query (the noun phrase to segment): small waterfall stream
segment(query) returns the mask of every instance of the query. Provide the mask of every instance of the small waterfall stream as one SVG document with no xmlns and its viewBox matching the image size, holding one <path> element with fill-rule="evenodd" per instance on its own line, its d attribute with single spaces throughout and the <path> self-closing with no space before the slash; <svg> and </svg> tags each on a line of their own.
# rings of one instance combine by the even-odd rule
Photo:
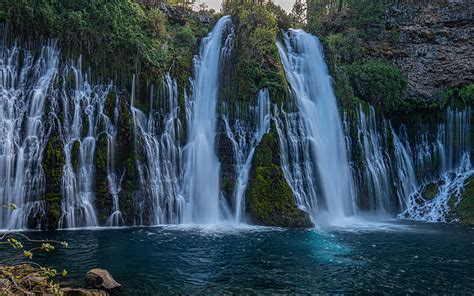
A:
<svg viewBox="0 0 474 296">
<path fill-rule="evenodd" d="M 146 158 L 138 164 L 141 186 L 151 199 L 150 212 L 152 224 L 176 224 L 182 222 L 185 205 L 185 200 L 181 194 L 182 168 L 182 149 L 180 144 L 183 131 L 182 123 L 179 118 L 178 93 L 176 81 L 167 75 L 163 81 L 163 94 L 159 98 L 163 99 L 163 104 L 159 113 L 155 92 L 151 92 L 151 107 L 148 117 L 134 106 L 134 94 L 132 94 L 132 112 L 134 123 L 136 129 L 135 133 L 139 138 Z M 160 119 L 160 113 L 166 114 Z M 142 218 L 137 224 L 143 224 Z"/>
<path fill-rule="evenodd" d="M 119 173 L 116 168 L 116 151 L 118 127 L 120 114 L 120 99 L 117 95 L 113 111 L 113 117 L 111 118 L 106 115 L 104 110 L 99 111 L 101 116 L 105 122 L 105 134 L 107 137 L 107 178 L 108 190 L 112 197 L 112 213 L 106 221 L 106 226 L 119 226 L 124 225 L 124 221 L 120 207 L 119 196 L 122 190 L 122 185 L 124 173 Z"/>
<path fill-rule="evenodd" d="M 65 84 L 61 93 L 62 120 L 60 130 L 65 160 L 62 176 L 62 192 L 63 190 L 62 214 L 59 225 L 60 228 L 90 227 L 99 225 L 95 205 L 95 165 L 94 161 L 97 141 L 105 103 L 112 85 L 91 85 L 87 74 L 82 71 L 82 62 L 80 58 L 77 63 L 72 63 L 64 69 L 63 77 L 73 77 L 74 87 L 70 90 Z"/>
<path fill-rule="evenodd" d="M 44 175 L 42 167 L 43 152 L 47 143 L 48 133 L 45 122 L 45 111 L 47 98 L 50 93 L 52 84 L 57 74 L 57 68 L 59 60 L 59 51 L 56 46 L 55 42 L 50 41 L 47 45 L 42 46 L 38 54 L 33 51 L 23 50 L 16 46 L 9 48 L 2 44 L 0 50 L 0 91 L 1 95 L 0 118 L 0 229 L 23 229 L 28 228 L 28 218 L 44 212 L 41 199 L 44 188 Z M 17 210 L 12 210 L 9 205 L 14 204 Z"/>
<path fill-rule="evenodd" d="M 284 35 L 285 46 L 278 44 L 281 58 L 287 77 L 295 96 L 304 128 L 304 137 L 308 142 L 309 159 L 304 161 L 315 166 L 322 199 L 318 211 L 317 220 L 328 220 L 322 223 L 331 223 L 336 222 L 355 213 L 353 198 L 355 194 L 352 176 L 348 161 L 342 121 L 339 114 L 336 98 L 333 91 L 329 75 L 320 44 L 317 38 L 300 30 L 291 30 Z M 316 205 L 317 201 L 308 201 L 299 205 L 304 207 Z M 310 212 L 316 212 L 313 208 Z"/>
<path fill-rule="evenodd" d="M 252 164 L 253 157 L 257 146 L 260 142 L 265 134 L 269 131 L 271 118 L 269 93 L 267 89 L 259 91 L 258 98 L 258 102 L 256 107 L 250 107 L 255 118 L 254 122 L 254 126 L 244 120 L 237 119 L 232 126 L 227 116 L 223 115 L 224 126 L 227 136 L 232 143 L 235 161 L 235 173 L 237 177 L 235 181 L 235 186 L 232 199 L 234 202 L 234 217 L 237 224 L 242 222 L 244 212 L 245 196 Z"/>
<path fill-rule="evenodd" d="M 390 202 L 391 190 L 391 179 L 389 157 L 386 151 L 384 143 L 385 142 L 384 135 L 379 133 L 374 108 L 370 106 L 368 115 L 366 115 L 361 105 L 358 112 L 357 133 L 357 138 L 360 152 L 364 160 L 364 169 L 362 173 L 364 182 L 358 184 L 364 188 L 359 188 L 366 197 L 363 208 L 370 211 L 376 212 L 380 214 L 386 214 L 392 212 Z M 386 130 L 384 127 L 382 130 Z"/>
</svg>

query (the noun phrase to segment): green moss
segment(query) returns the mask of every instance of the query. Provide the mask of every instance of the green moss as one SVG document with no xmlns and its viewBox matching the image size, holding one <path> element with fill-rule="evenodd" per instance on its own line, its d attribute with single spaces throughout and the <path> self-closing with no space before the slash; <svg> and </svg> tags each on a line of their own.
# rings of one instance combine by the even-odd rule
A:
<svg viewBox="0 0 474 296">
<path fill-rule="evenodd" d="M 422 193 L 423 198 L 426 200 L 431 200 L 435 198 L 439 190 L 438 189 L 438 185 L 435 183 L 430 183 L 425 187 L 423 192 Z"/>
<path fill-rule="evenodd" d="M 223 8 L 225 14 L 232 15 L 236 30 L 235 44 L 232 57 L 230 63 L 226 67 L 222 90 L 221 91 L 221 97 L 230 102 L 247 102 L 251 101 L 256 97 L 259 90 L 265 88 L 269 90 L 271 98 L 275 101 L 284 101 L 288 95 L 288 87 L 276 44 L 277 39 L 277 35 L 280 31 L 278 24 L 277 18 L 281 13 L 272 3 L 262 4 L 252 2 L 230 1 L 225 1 Z"/>
<path fill-rule="evenodd" d="M 61 215 L 61 201 L 62 197 L 61 190 L 62 170 L 64 163 L 64 156 L 62 148 L 62 143 L 57 136 L 52 136 L 49 140 L 45 150 L 44 160 L 43 161 L 43 169 L 45 173 L 46 182 L 45 183 L 45 193 L 44 199 L 47 203 L 48 207 L 47 218 L 47 229 L 56 229 L 58 226 L 59 219 Z"/>
<path fill-rule="evenodd" d="M 458 197 L 453 197 L 449 202 L 451 209 L 451 214 L 454 218 L 458 218 L 462 224 L 469 225 L 474 225 L 474 175 L 466 180 L 464 189 L 461 194 L 461 198 L 459 203 L 457 205 Z"/>
<path fill-rule="evenodd" d="M 55 229 L 58 227 L 58 223 L 61 215 L 60 205 L 62 196 L 58 193 L 48 193 L 45 195 L 45 199 L 48 204 L 48 212 L 47 217 L 48 225 L 48 229 Z"/>
<path fill-rule="evenodd" d="M 273 130 L 263 138 L 256 151 L 248 189 L 246 199 L 246 208 L 252 222 L 261 225 L 288 227 L 311 227 L 312 225 L 308 214 L 299 209 L 296 205 L 291 189 L 285 179 L 280 166 L 278 138 Z"/>
</svg>

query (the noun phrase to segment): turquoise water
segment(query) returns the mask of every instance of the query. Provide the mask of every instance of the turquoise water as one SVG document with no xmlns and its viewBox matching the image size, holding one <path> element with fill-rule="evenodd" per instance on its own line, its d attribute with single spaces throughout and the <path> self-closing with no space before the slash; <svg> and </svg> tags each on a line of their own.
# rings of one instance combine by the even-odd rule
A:
<svg viewBox="0 0 474 296">
<path fill-rule="evenodd" d="M 155 294 L 182 293 L 202 294 L 225 293 L 423 293 L 447 293 L 454 294 L 474 292 L 474 230 L 460 226 L 443 224 L 393 223 L 358 225 L 351 227 L 320 230 L 289 230 L 274 228 L 201 228 L 189 226 L 92 230 L 83 230 L 30 233 L 32 237 L 45 237 L 69 241 L 70 249 L 56 251 L 46 258 L 36 258 L 60 269 L 65 268 L 70 272 L 69 279 L 80 285 L 87 270 L 96 267 L 108 269 L 123 286 L 122 294 L 141 293 Z"/>
</svg>

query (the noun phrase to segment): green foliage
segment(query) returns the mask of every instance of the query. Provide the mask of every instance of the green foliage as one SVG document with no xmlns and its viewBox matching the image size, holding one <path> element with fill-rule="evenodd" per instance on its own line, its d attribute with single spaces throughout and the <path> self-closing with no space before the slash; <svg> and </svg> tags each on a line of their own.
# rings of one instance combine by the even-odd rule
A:
<svg viewBox="0 0 474 296">
<path fill-rule="evenodd" d="M 176 35 L 175 35 L 178 45 L 185 46 L 189 47 L 194 45 L 197 41 L 196 36 L 195 38 L 194 33 L 192 30 L 189 26 L 185 26 L 181 28 L 180 28 Z"/>
<path fill-rule="evenodd" d="M 345 0 L 346 2 L 349 14 L 349 23 L 352 27 L 356 28 L 360 31 L 367 36 L 373 36 L 378 34 L 384 30 L 384 19 L 383 17 L 385 12 L 388 7 L 388 1 L 362 0 Z"/>
<path fill-rule="evenodd" d="M 147 26 L 148 30 L 148 32 L 154 37 L 162 37 L 160 38 L 166 37 L 167 31 L 166 27 L 166 23 L 167 21 L 165 16 L 159 9 L 153 8 L 148 12 Z"/>
<path fill-rule="evenodd" d="M 51 0 L 38 1 L 34 0 L 0 0 L 0 13 L 3 7 L 8 20 L 12 25 L 14 33 L 24 38 L 44 36 L 58 38 L 67 56 L 83 54 L 84 58 L 84 67 L 93 66 L 95 74 L 113 78 L 118 72 L 128 85 L 133 73 L 140 74 L 144 77 L 140 82 L 147 83 L 158 81 L 169 69 L 178 73 L 175 77 L 187 77 L 180 82 L 186 83 L 191 69 L 192 54 L 195 48 L 197 38 L 202 36 L 208 30 L 208 24 L 199 23 L 197 15 L 184 11 L 186 26 L 179 24 L 172 24 L 160 10 L 154 6 L 142 5 L 132 0 L 77 0 L 73 1 Z M 180 59 L 179 63 L 174 63 L 175 59 Z M 171 68 L 172 64 L 177 67 Z"/>
<path fill-rule="evenodd" d="M 348 30 L 341 33 L 333 33 L 324 38 L 329 51 L 330 51 L 335 55 L 336 62 L 346 64 L 350 64 L 360 59 L 362 55 L 362 48 L 361 39 L 357 35 L 357 31 L 352 28 Z"/>
<path fill-rule="evenodd" d="M 67 1 L 51 0 L 45 1 L 23 0 L 2 0 L 8 12 L 8 17 L 16 30 L 30 34 L 45 35 L 58 38 L 62 41 L 72 46 L 85 47 L 84 49 L 90 52 L 98 45 L 107 53 L 116 55 L 122 53 L 122 58 L 126 57 L 137 62 L 142 62 L 157 66 L 157 49 L 152 47 L 143 29 L 147 22 L 147 15 L 141 6 L 131 1 L 125 0 L 116 0 L 112 1 L 98 0 L 91 1 L 87 0 Z M 132 53 L 136 53 L 127 57 L 124 53 Z"/>
<path fill-rule="evenodd" d="M 472 105 L 474 102 L 474 83 L 471 83 L 459 88 L 449 88 L 443 92 L 441 100 L 445 105 L 449 104 L 458 108 L 463 108 Z"/>
<path fill-rule="evenodd" d="M 228 0 L 223 3 L 224 13 L 232 15 L 236 27 L 235 54 L 231 69 L 225 69 L 228 83 L 224 83 L 222 92 L 222 96 L 230 101 L 247 101 L 255 98 L 259 90 L 263 88 L 268 88 L 271 97 L 275 99 L 284 96 L 287 92 L 287 88 L 285 76 L 282 67 L 280 63 L 278 50 L 276 46 L 276 37 L 279 31 L 279 25 L 277 19 L 282 20 L 281 14 L 287 15 L 272 3 L 266 4 L 260 4 L 248 1 L 244 2 L 232 0 Z"/>
<path fill-rule="evenodd" d="M 373 105 L 380 107 L 387 111 L 394 111 L 399 109 L 407 104 L 403 98 L 407 84 L 407 80 L 400 70 L 392 65 L 382 61 L 376 60 L 371 60 L 362 64 L 355 63 L 349 66 L 347 70 L 351 80 L 352 85 L 357 95 L 366 100 Z"/>
<path fill-rule="evenodd" d="M 53 268 L 49 267 L 44 267 L 31 261 L 36 253 L 46 252 L 47 253 L 54 251 L 58 247 L 68 248 L 68 243 L 63 241 L 47 240 L 35 240 L 22 233 L 14 232 L 6 232 L 0 235 L 0 249 L 3 255 L 0 259 L 0 280 L 3 281 L 0 290 L 0 295 L 28 295 L 33 294 L 42 295 L 46 294 L 51 295 L 63 295 L 60 289 L 60 285 L 55 282 L 55 278 L 58 276 L 58 272 Z M 61 274 L 64 278 L 68 273 L 64 269 Z M 26 259 L 28 263 L 23 263 Z"/>
<path fill-rule="evenodd" d="M 464 185 L 464 189 L 461 193 L 461 198 L 454 197 L 449 201 L 449 205 L 451 208 L 451 216 L 460 220 L 461 223 L 468 225 L 474 225 L 474 176 L 468 179 L 467 179 Z"/>
</svg>

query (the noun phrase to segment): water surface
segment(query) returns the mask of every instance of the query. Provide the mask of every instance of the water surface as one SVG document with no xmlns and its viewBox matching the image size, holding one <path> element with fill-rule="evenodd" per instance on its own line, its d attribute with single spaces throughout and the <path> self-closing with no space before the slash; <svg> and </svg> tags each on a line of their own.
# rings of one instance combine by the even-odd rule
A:
<svg viewBox="0 0 474 296">
<path fill-rule="evenodd" d="M 56 251 L 50 256 L 36 260 L 45 260 L 60 270 L 66 268 L 72 281 L 81 284 L 84 275 L 90 268 L 99 267 L 108 269 L 123 286 L 122 293 L 127 294 L 140 292 L 149 294 L 188 293 L 364 293 L 376 292 L 404 294 L 409 293 L 472 293 L 474 289 L 474 230 L 456 225 L 440 224 L 388 222 L 375 224 L 364 224 L 321 230 L 290 230 L 275 228 L 244 227 L 239 229 L 222 227 L 165 226 L 161 227 L 62 231 L 29 233 L 34 237 L 45 237 L 69 241 L 70 249 Z"/>
</svg>

